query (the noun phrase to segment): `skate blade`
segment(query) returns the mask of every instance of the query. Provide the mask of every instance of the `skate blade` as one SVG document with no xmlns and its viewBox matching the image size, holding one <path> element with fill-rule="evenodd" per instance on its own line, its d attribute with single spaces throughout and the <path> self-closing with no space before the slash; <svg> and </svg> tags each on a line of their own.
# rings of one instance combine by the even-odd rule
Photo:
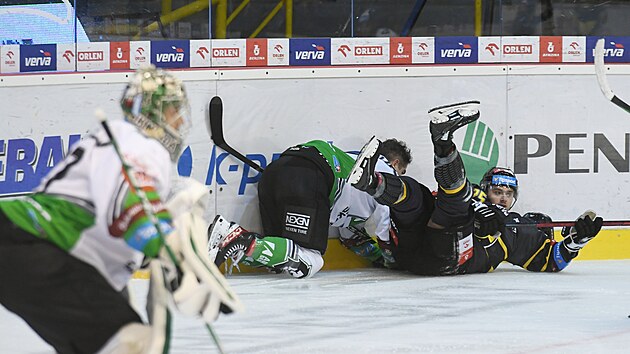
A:
<svg viewBox="0 0 630 354">
<path fill-rule="evenodd" d="M 373 136 L 370 141 L 366 144 L 357 158 L 356 162 L 354 166 L 351 171 L 347 180 L 351 185 L 353 185 L 359 182 L 363 174 L 363 168 L 366 156 L 373 157 L 377 150 L 380 144 L 378 140 Z"/>
<path fill-rule="evenodd" d="M 431 120 L 432 123 L 437 124 L 447 122 L 453 118 L 449 115 L 456 111 L 463 117 L 468 117 L 478 113 L 479 109 L 480 101 L 472 100 L 473 101 L 468 101 L 446 105 L 436 107 L 429 110 L 428 113 L 432 119 Z"/>
</svg>

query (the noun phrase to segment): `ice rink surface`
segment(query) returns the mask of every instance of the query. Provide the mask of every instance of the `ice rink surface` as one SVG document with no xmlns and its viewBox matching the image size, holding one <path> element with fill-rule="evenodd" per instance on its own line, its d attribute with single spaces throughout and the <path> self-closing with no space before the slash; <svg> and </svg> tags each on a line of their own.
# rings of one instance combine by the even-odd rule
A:
<svg viewBox="0 0 630 354">
<path fill-rule="evenodd" d="M 532 273 L 504 264 L 495 273 L 447 277 L 418 277 L 409 274 L 376 269 L 322 272 L 308 280 L 295 280 L 283 275 L 255 274 L 230 276 L 229 280 L 246 306 L 246 313 L 220 317 L 214 326 L 227 353 L 572 353 L 630 353 L 630 260 L 618 261 L 576 261 L 560 274 Z M 54 352 L 22 321 L 0 306 L 0 353 L 49 353 Z M 171 353 L 215 353 L 216 349 L 201 321 L 175 315 Z M 143 306 L 147 280 L 133 280 L 132 287 L 136 301 Z"/>
</svg>

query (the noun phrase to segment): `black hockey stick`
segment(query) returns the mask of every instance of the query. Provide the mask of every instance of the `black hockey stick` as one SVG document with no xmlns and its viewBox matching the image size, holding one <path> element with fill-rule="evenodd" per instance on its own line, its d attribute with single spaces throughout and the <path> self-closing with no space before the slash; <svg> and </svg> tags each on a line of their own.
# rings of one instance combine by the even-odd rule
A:
<svg viewBox="0 0 630 354">
<path fill-rule="evenodd" d="M 217 146 L 224 150 L 239 160 L 253 168 L 257 171 L 262 173 L 263 169 L 262 167 L 250 159 L 240 153 L 229 145 L 226 143 L 223 133 L 222 121 L 223 109 L 222 99 L 218 96 L 214 96 L 209 103 L 208 118 L 208 123 L 209 131 L 212 140 L 215 144 Z"/>
<path fill-rule="evenodd" d="M 594 56 L 594 61 L 596 74 L 599 85 L 602 92 L 606 98 L 619 107 L 630 113 L 630 106 L 624 101 L 614 94 L 610 87 L 605 73 L 606 69 L 604 63 L 605 42 L 605 38 L 600 38 L 596 44 Z"/>
</svg>

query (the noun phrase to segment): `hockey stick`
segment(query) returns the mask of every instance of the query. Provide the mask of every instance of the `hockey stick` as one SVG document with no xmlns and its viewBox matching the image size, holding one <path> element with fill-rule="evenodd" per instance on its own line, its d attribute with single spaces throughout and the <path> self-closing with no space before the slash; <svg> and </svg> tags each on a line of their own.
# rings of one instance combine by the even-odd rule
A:
<svg viewBox="0 0 630 354">
<path fill-rule="evenodd" d="M 596 74 L 599 85 L 602 92 L 606 98 L 619 107 L 630 113 L 630 106 L 624 101 L 614 94 L 610 87 L 605 73 L 606 69 L 604 63 L 605 42 L 605 38 L 600 38 L 596 44 L 594 56 L 594 61 Z"/>
<path fill-rule="evenodd" d="M 552 227 L 569 227 L 575 225 L 575 221 L 551 221 L 553 222 L 531 223 L 506 223 L 505 226 L 508 227 L 524 227 L 526 226 L 539 228 Z M 610 221 L 603 221 L 602 226 L 630 226 L 630 220 L 612 220 Z"/>
<path fill-rule="evenodd" d="M 218 96 L 214 96 L 209 103 L 208 120 L 208 126 L 211 137 L 216 146 L 217 146 L 224 150 L 239 160 L 253 168 L 257 171 L 262 173 L 263 169 L 262 167 L 250 159 L 243 155 L 227 144 L 224 138 L 222 124 L 223 108 L 222 99 Z"/>
<path fill-rule="evenodd" d="M 182 273 L 179 260 L 176 257 L 172 249 L 166 242 L 165 236 L 161 229 L 159 222 L 156 216 L 152 211 L 152 208 L 148 199 L 143 190 L 139 188 L 134 176 L 130 173 L 131 167 L 124 157 L 114 136 L 109 127 L 105 113 L 101 109 L 97 109 L 95 113 L 108 137 L 122 165 L 123 175 L 125 180 L 132 190 L 135 195 L 138 196 L 141 202 L 143 210 L 156 230 L 159 238 L 160 238 L 169 257 L 177 269 L 178 274 Z M 215 343 L 220 353 L 224 353 L 223 348 L 216 333 L 210 324 L 206 323 L 206 327 Z"/>
</svg>

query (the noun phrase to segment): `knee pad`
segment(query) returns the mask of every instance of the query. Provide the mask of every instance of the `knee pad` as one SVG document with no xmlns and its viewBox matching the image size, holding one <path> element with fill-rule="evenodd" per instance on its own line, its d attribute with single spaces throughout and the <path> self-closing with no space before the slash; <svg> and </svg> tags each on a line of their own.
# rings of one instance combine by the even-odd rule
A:
<svg viewBox="0 0 630 354">
<path fill-rule="evenodd" d="M 382 183 L 377 186 L 376 191 L 373 196 L 378 203 L 385 205 L 390 206 L 396 203 L 401 197 L 404 193 L 405 187 L 404 182 L 397 176 L 391 174 L 385 173 L 380 173 L 382 179 Z"/>
</svg>

